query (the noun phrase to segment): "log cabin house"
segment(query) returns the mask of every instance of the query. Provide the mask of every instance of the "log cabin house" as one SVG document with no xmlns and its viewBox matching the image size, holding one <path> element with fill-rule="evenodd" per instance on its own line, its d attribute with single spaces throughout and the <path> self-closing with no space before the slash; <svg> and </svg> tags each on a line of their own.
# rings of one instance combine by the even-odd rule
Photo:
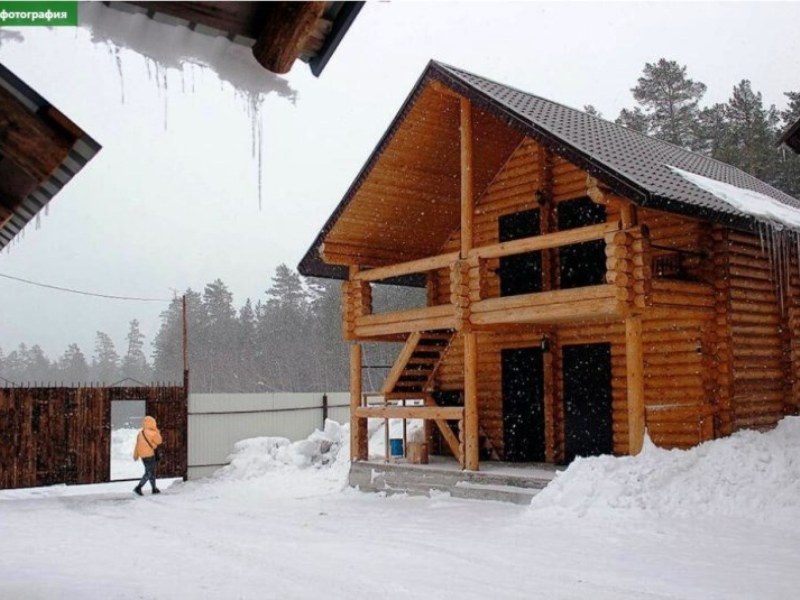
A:
<svg viewBox="0 0 800 600">
<path fill-rule="evenodd" d="M 767 428 L 798 409 L 797 375 L 800 364 L 800 292 L 796 252 L 773 231 L 783 226 L 733 202 L 719 189 L 742 193 L 800 216 L 800 202 L 733 167 L 601 119 L 438 62 L 430 63 L 351 187 L 298 266 L 303 275 L 343 279 L 343 332 L 351 347 L 351 458 L 367 460 L 367 418 L 424 418 L 427 431 L 468 470 L 478 470 L 480 459 L 564 463 L 579 455 L 638 453 L 646 430 L 655 443 L 666 448 L 686 447 L 745 428 Z M 382 388 L 383 403 L 375 406 L 362 392 L 362 342 L 401 341 L 404 345 Z M 379 282 L 426 286 L 428 304 L 414 309 L 374 315 L 370 285 Z M 775 268 L 778 252 L 796 269 Z M 403 406 L 405 399 L 423 399 L 424 405 Z"/>
<path fill-rule="evenodd" d="M 99 144 L 8 69 L 0 63 L 0 249 L 4 248 L 91 159 L 100 149 Z"/>
</svg>

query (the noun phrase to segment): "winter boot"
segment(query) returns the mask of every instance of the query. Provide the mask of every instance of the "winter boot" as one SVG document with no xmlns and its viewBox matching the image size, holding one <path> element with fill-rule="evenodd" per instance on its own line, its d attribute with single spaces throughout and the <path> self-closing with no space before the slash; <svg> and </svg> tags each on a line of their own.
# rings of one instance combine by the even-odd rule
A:
<svg viewBox="0 0 800 600">
<path fill-rule="evenodd" d="M 139 486 L 138 486 L 134 488 L 133 492 L 140 496 L 143 496 L 142 488 Z"/>
<path fill-rule="evenodd" d="M 152 493 L 153 494 L 159 494 L 162 492 L 157 488 L 153 488 Z"/>
</svg>

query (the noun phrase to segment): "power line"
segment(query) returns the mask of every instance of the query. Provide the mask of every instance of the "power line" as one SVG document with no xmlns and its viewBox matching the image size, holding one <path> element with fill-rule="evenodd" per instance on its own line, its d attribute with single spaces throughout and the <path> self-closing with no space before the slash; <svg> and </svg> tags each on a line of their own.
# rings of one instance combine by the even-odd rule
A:
<svg viewBox="0 0 800 600">
<path fill-rule="evenodd" d="M 174 299 L 156 298 L 130 297 L 96 293 L 68 288 L 37 282 L 1 273 L 0 277 L 40 287 L 88 296 L 110 299 L 147 302 L 170 302 Z"/>
</svg>

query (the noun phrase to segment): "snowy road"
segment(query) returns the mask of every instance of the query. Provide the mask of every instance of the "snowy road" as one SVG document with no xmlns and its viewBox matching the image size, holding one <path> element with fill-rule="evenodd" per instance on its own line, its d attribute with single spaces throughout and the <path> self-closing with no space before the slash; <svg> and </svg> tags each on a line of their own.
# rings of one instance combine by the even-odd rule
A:
<svg viewBox="0 0 800 600">
<path fill-rule="evenodd" d="M 38 496 L 29 491 L 0 492 L 0 598 L 28 599 L 283 598 L 374 598 L 677 599 L 795 599 L 800 588 L 800 525 L 719 515 L 669 517 L 630 509 L 577 511 L 556 507 L 538 509 L 495 503 L 453 499 L 442 494 L 433 498 L 383 497 L 341 489 L 344 465 L 336 463 L 333 468 L 299 468 L 289 463 L 265 468 L 263 464 L 244 461 L 244 474 L 196 482 L 174 484 L 160 496 L 133 497 L 128 483 L 86 488 L 56 488 Z"/>
</svg>

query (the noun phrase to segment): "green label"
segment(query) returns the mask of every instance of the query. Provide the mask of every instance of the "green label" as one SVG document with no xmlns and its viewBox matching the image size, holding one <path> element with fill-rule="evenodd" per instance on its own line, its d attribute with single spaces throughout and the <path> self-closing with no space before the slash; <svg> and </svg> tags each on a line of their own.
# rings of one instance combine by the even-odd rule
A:
<svg viewBox="0 0 800 600">
<path fill-rule="evenodd" d="M 47 27 L 62 26 L 78 26 L 78 1 L 37 1 L 0 1 L 0 27 L 7 26 L 43 26 Z"/>
</svg>

